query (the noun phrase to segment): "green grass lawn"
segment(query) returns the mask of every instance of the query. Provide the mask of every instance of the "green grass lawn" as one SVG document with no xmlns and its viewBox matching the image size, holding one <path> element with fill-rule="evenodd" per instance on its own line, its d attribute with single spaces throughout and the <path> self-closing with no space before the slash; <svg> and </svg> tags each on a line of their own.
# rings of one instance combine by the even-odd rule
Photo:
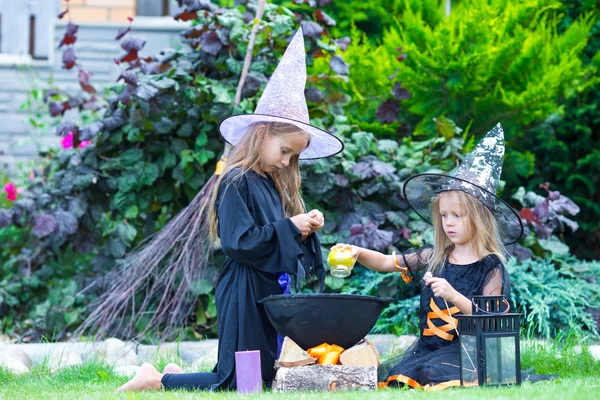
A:
<svg viewBox="0 0 600 400">
<path fill-rule="evenodd" d="M 414 390 L 388 389 L 369 392 L 350 392 L 330 393 L 326 392 L 300 393 L 274 393 L 268 392 L 258 395 L 242 396 L 247 399 L 279 399 L 283 400 L 294 399 L 386 399 L 471 399 L 475 400 L 502 399 L 542 399 L 546 400 L 555 399 L 598 399 L 600 391 L 600 378 L 586 378 L 582 379 L 570 378 L 551 383 L 547 382 L 541 382 L 534 384 L 525 384 L 521 387 L 503 388 L 473 388 L 463 389 L 455 388 L 431 393 Z M 0 386 L 0 399 L 74 399 L 78 400 L 91 399 L 194 399 L 202 398 L 213 399 L 238 399 L 241 395 L 234 392 L 216 393 L 192 392 L 155 392 L 118 394 L 113 392 L 115 387 L 121 380 L 102 379 L 88 380 L 74 380 L 60 384 L 55 380 L 35 379 L 37 380 L 18 385 Z"/>
<path fill-rule="evenodd" d="M 522 354 L 523 369 L 534 368 L 537 373 L 544 374 L 553 373 L 561 376 L 558 380 L 539 382 L 534 384 L 526 382 L 520 387 L 451 389 L 432 393 L 417 390 L 389 389 L 367 392 L 330 393 L 326 392 L 302 393 L 278 393 L 266 392 L 259 395 L 249 395 L 244 398 L 285 399 L 395 399 L 399 398 L 414 399 L 497 399 L 578 399 L 595 399 L 600 397 L 600 362 L 596 362 L 585 348 L 580 352 L 556 345 L 545 346 L 533 344 L 524 344 Z M 31 374 L 16 377 L 5 372 L 0 372 L 0 399 L 20 400 L 25 399 L 186 399 L 207 398 L 232 399 L 240 396 L 235 392 L 210 393 L 200 392 L 173 392 L 115 393 L 114 389 L 125 382 L 127 378 L 115 376 L 110 368 L 101 364 L 89 364 L 66 369 L 52 375 L 43 367 L 36 368 Z M 161 360 L 160 365 L 165 363 L 169 360 Z"/>
</svg>

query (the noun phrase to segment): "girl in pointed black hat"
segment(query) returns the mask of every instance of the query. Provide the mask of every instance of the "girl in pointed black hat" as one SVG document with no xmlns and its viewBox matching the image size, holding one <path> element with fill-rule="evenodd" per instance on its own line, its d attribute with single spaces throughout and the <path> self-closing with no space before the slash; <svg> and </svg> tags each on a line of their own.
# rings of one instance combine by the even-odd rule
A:
<svg viewBox="0 0 600 400">
<path fill-rule="evenodd" d="M 424 174 L 413 176 L 404 184 L 404 195 L 416 213 L 434 226 L 435 244 L 409 253 L 388 255 L 351 245 L 360 263 L 371 269 L 384 272 L 400 272 L 404 281 L 408 283 L 414 280 L 422 284 L 420 304 L 420 336 L 403 355 L 385 363 L 380 368 L 380 386 L 404 385 L 429 390 L 436 390 L 459 385 L 459 346 L 456 313 L 470 314 L 472 309 L 471 299 L 477 295 L 502 295 L 508 298 L 510 287 L 508 275 L 504 267 L 506 251 L 504 245 L 516 242 L 523 233 L 523 225 L 516 211 L 495 195 L 503 163 L 504 148 L 502 127 L 498 124 L 480 142 L 461 164 L 454 175 Z M 474 385 L 477 375 L 473 364 L 469 370 L 473 373 L 471 380 Z M 349 245 L 339 244 L 332 248 L 343 248 Z"/>
</svg>

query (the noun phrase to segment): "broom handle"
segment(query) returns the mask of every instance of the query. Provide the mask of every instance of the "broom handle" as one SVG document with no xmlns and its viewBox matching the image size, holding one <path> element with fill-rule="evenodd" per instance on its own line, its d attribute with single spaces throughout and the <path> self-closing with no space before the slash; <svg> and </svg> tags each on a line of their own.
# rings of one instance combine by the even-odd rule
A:
<svg viewBox="0 0 600 400">
<path fill-rule="evenodd" d="M 251 31 L 250 38 L 246 53 L 239 83 L 238 84 L 233 105 L 234 107 L 238 106 L 241 100 L 242 91 L 250 68 L 254 46 L 260 22 L 263 16 L 266 0 L 259 0 L 253 26 Z M 227 142 L 221 159 L 226 159 L 231 149 L 231 145 Z"/>
<path fill-rule="evenodd" d="M 266 0 L 259 0 L 258 6 L 254 20 L 254 24 L 251 31 L 250 38 L 246 53 L 239 83 L 238 84 L 234 101 L 234 107 L 240 104 L 241 98 L 242 90 L 246 80 L 249 69 L 251 64 L 253 51 L 256 38 L 258 32 L 259 24 L 262 18 L 264 12 L 265 4 Z"/>
</svg>

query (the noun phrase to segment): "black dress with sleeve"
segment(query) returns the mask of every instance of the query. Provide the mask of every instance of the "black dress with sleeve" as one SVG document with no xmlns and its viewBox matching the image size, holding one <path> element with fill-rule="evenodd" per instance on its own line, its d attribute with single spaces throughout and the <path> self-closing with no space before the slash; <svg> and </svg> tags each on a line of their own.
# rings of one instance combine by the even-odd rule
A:
<svg viewBox="0 0 600 400">
<path fill-rule="evenodd" d="M 274 366 L 277 350 L 277 333 L 269 321 L 263 305 L 256 302 L 268 296 L 283 293 L 278 278 L 284 273 L 296 278 L 296 289 L 304 275 L 312 275 L 323 281 L 325 276 L 319 239 L 315 232 L 301 242 L 301 234 L 291 220 L 285 216 L 281 198 L 272 179 L 261 175 L 251 170 L 242 174 L 235 168 L 222 179 L 215 205 L 218 217 L 221 246 L 226 258 L 216 285 L 215 298 L 217 310 L 219 343 L 218 352 L 218 361 L 212 373 L 164 374 L 162 381 L 164 389 L 235 389 L 235 351 L 260 350 L 262 377 L 266 385 L 270 385 L 274 377 Z"/>
<path fill-rule="evenodd" d="M 451 316 L 461 312 L 451 302 L 445 303 L 443 298 L 435 297 L 430 286 L 426 286 L 420 277 L 426 265 L 423 261 L 424 256 L 419 257 L 420 262 L 416 262 L 415 254 L 405 255 L 405 259 L 415 278 L 415 283 L 422 285 L 420 300 L 420 334 L 417 340 L 400 356 L 381 364 L 379 374 L 380 386 L 407 385 L 414 388 L 422 388 L 433 390 L 459 385 L 459 339 L 454 328 L 459 322 Z M 507 273 L 500 259 L 495 255 L 489 255 L 478 261 L 467 265 L 460 265 L 446 262 L 440 277 L 445 278 L 451 286 L 468 299 L 483 294 L 484 287 L 496 277 L 502 279 L 502 294 L 508 298 L 510 287 Z"/>
</svg>

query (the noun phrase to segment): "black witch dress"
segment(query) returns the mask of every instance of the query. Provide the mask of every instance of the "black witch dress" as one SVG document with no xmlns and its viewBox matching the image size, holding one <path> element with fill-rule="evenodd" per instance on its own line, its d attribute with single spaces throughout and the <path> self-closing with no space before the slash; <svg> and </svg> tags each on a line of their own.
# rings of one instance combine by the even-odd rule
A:
<svg viewBox="0 0 600 400">
<path fill-rule="evenodd" d="M 380 387 L 402 385 L 429 390 L 437 390 L 452 386 L 460 386 L 459 351 L 459 339 L 455 329 L 459 322 L 453 316 L 460 313 L 459 308 L 449 302 L 445 303 L 443 298 L 434 296 L 430 286 L 425 286 L 421 276 L 427 264 L 423 261 L 427 256 L 413 253 L 404 257 L 416 282 L 422 285 L 420 300 L 420 334 L 418 339 L 400 356 L 382 363 L 379 370 Z M 502 287 L 502 295 L 508 298 L 510 284 L 507 273 L 500 259 L 495 255 L 489 255 L 478 261 L 467 265 L 459 265 L 446 262 L 440 277 L 446 279 L 451 286 L 468 299 L 484 294 L 484 287 Z M 426 249 L 420 253 L 431 251 Z"/>
<path fill-rule="evenodd" d="M 221 245 L 226 258 L 217 282 L 215 296 L 217 310 L 219 343 L 218 352 L 218 361 L 212 373 L 168 374 L 163 375 L 162 384 L 165 389 L 235 389 L 235 351 L 260 350 L 262 377 L 265 384 L 269 386 L 274 378 L 274 366 L 277 350 L 277 333 L 269 321 L 263 305 L 256 302 L 268 296 L 283 293 L 278 279 L 286 273 L 295 278 L 296 291 L 301 279 L 307 274 L 323 280 L 325 275 L 319 239 L 315 232 L 302 241 L 300 232 L 284 212 L 281 198 L 272 179 L 261 175 L 251 170 L 242 174 L 240 169 L 233 169 L 222 179 L 215 205 L 218 217 Z"/>
</svg>

